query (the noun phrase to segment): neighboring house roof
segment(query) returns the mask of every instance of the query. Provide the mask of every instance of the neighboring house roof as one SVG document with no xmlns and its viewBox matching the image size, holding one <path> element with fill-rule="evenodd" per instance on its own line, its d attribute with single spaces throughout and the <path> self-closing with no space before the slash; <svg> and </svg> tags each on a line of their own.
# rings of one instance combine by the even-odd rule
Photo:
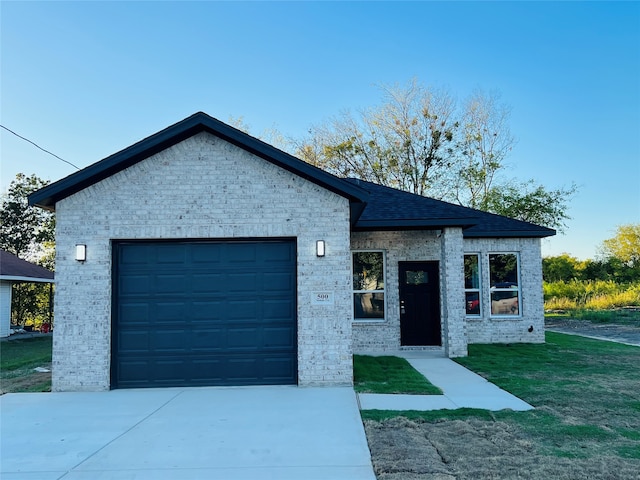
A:
<svg viewBox="0 0 640 480">
<path fill-rule="evenodd" d="M 47 269 L 40 266 L 21 259 L 10 253 L 0 249 L 0 280 L 38 282 L 46 282 L 50 283 L 54 281 L 54 273 Z"/>
<path fill-rule="evenodd" d="M 463 227 L 464 237 L 544 237 L 554 235 L 555 230 L 525 222 L 430 198 L 361 180 L 351 178 L 347 181 L 366 189 L 370 194 L 368 203 L 354 226 L 354 230 L 397 230 L 437 228 L 456 226 Z"/>
<path fill-rule="evenodd" d="M 367 199 L 367 192 L 355 185 L 328 173 L 226 124 L 202 112 L 199 112 L 108 157 L 33 193 L 29 197 L 29 204 L 39 206 L 53 211 L 57 202 L 143 160 L 182 141 L 200 132 L 208 132 L 220 138 L 316 184 L 349 199 L 352 210 L 352 223 L 356 220 L 362 210 Z"/>
</svg>

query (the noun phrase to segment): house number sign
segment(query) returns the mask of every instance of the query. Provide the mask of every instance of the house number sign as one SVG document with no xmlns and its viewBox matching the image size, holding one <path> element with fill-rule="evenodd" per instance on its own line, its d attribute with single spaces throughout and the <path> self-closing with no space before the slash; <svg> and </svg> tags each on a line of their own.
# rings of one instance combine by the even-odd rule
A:
<svg viewBox="0 0 640 480">
<path fill-rule="evenodd" d="M 312 294 L 311 303 L 314 305 L 334 305 L 334 292 L 313 292 Z"/>
</svg>

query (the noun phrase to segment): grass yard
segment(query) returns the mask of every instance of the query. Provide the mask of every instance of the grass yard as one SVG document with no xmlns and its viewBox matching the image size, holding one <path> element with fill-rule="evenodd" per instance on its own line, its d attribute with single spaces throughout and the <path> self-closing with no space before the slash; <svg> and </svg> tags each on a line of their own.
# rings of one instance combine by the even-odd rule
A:
<svg viewBox="0 0 640 480">
<path fill-rule="evenodd" d="M 545 314 L 545 318 L 554 319 L 581 320 L 588 321 L 595 324 L 609 324 L 624 325 L 636 327 L 640 327 L 640 309 L 630 308 L 621 308 L 623 309 L 601 310 L 590 310 L 584 309 L 569 311 L 562 313 L 551 313 Z"/>
<path fill-rule="evenodd" d="M 547 333 L 547 343 L 542 345 L 469 345 L 469 357 L 456 359 L 460 363 L 536 407 L 534 411 L 525 412 L 472 410 L 417 412 L 364 411 L 365 427 L 379 478 L 431 478 L 430 475 L 450 474 L 458 478 L 549 478 L 560 479 L 587 478 L 640 479 L 640 348 L 568 335 Z M 393 459 L 388 451 L 393 445 L 403 446 Z M 407 460 L 416 445 L 423 445 L 411 460 Z M 431 458 L 428 467 L 423 458 Z"/>
<path fill-rule="evenodd" d="M 51 373 L 41 373 L 33 371 L 37 367 L 51 368 L 52 344 L 52 336 L 18 339 L 0 342 L 0 393 L 23 392 L 34 392 L 51 391 Z"/>
<path fill-rule="evenodd" d="M 354 387 L 357 392 L 362 393 L 394 394 L 401 393 L 408 394 L 439 395 L 443 392 L 431 383 L 411 366 L 408 361 L 402 358 L 391 356 L 372 356 L 354 355 Z"/>
</svg>

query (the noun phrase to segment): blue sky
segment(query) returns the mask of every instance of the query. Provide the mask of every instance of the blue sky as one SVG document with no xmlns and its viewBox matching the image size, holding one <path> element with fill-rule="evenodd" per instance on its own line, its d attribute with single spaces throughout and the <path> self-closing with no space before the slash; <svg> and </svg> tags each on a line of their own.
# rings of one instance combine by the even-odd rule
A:
<svg viewBox="0 0 640 480">
<path fill-rule="evenodd" d="M 256 136 L 273 126 L 286 136 L 302 137 L 308 128 L 348 109 L 354 111 L 380 102 L 379 84 L 406 83 L 414 77 L 426 85 L 448 88 L 461 101 L 475 88 L 498 91 L 512 108 L 511 131 L 519 141 L 508 159 L 508 173 L 523 180 L 532 178 L 552 189 L 575 183 L 581 188 L 571 203 L 567 233 L 542 242 L 545 256 L 567 252 L 580 258 L 593 258 L 601 241 L 612 236 L 617 225 L 640 222 L 640 2 L 352 2 L 0 2 L 1 25 L 0 120 L 7 127 L 82 168 L 200 110 L 224 121 L 241 116 Z M 19 171 L 57 181 L 75 169 L 0 129 L 2 192 Z"/>
</svg>

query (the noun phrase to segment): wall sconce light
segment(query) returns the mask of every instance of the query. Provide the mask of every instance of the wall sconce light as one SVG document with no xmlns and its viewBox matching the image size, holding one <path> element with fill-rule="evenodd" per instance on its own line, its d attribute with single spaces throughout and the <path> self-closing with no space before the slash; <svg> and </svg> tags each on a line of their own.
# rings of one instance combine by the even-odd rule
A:
<svg viewBox="0 0 640 480">
<path fill-rule="evenodd" d="M 316 243 L 316 253 L 318 257 L 324 257 L 325 255 L 325 241 L 323 240 L 318 240 Z"/>
<path fill-rule="evenodd" d="M 75 259 L 80 262 L 82 262 L 86 261 L 86 245 L 82 244 L 77 244 L 76 247 Z"/>
</svg>

